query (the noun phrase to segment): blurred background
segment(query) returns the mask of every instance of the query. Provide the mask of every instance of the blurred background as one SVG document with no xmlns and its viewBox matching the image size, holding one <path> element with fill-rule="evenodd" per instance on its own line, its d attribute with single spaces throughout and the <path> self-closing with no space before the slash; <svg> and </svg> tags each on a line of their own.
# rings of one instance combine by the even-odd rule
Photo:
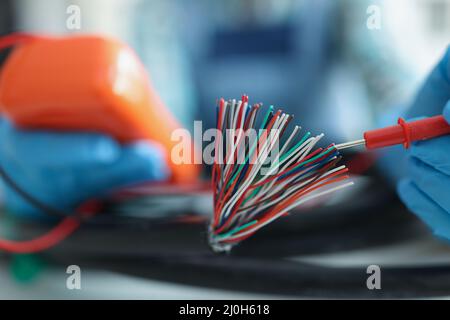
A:
<svg viewBox="0 0 450 320">
<path fill-rule="evenodd" d="M 248 93 L 250 101 L 276 105 L 295 115 L 298 123 L 317 133 L 324 132 L 329 141 L 337 142 L 358 139 L 363 131 L 376 126 L 380 118 L 390 114 L 396 114 L 413 99 L 413 94 L 426 75 L 443 54 L 450 41 L 450 0 L 399 0 L 393 1 L 339 0 L 237 0 L 219 1 L 197 0 L 70 0 L 16 0 L 0 2 L 0 35 L 15 31 L 57 34 L 76 33 L 100 33 L 120 38 L 134 48 L 146 66 L 152 82 L 162 99 L 178 120 L 190 129 L 194 120 L 202 119 L 209 128 L 215 125 L 215 102 L 218 97 L 235 98 Z M 262 297 L 257 293 L 234 293 L 217 289 L 204 289 L 165 283 L 152 280 L 98 271 L 88 273 L 91 285 L 78 297 L 199 298 L 280 297 L 284 292 L 276 292 Z M 11 264 L 4 264 L 0 269 L 0 298 L 21 297 L 39 297 L 74 296 L 63 288 L 64 283 L 50 280 L 65 277 L 64 270 L 59 269 L 28 286 L 18 285 L 7 273 L 16 262 L 20 266 L 29 265 L 14 258 Z M 66 10 L 72 5 L 80 7 L 81 29 L 67 29 L 67 20 L 71 13 Z M 374 254 L 347 258 L 333 256 L 330 261 L 338 265 L 348 265 L 344 261 L 363 264 L 373 261 Z M 427 256 L 426 261 L 442 261 L 431 257 L 441 250 L 426 242 L 416 247 Z M 405 255 L 402 259 L 406 261 L 418 253 L 402 249 L 390 249 L 390 254 L 376 253 L 381 256 L 399 259 L 398 251 Z M 368 26 L 368 21 L 373 13 L 369 6 L 379 9 L 379 26 L 375 28 Z M 304 261 L 315 260 L 307 256 Z"/>
<path fill-rule="evenodd" d="M 384 114 L 387 109 L 407 103 L 420 82 L 446 49 L 450 35 L 450 3 L 445 0 L 356 1 L 352 0 L 330 1 L 278 0 L 238 0 L 213 2 L 205 0 L 190 1 L 164 0 L 141 1 L 112 0 L 44 1 L 18 0 L 4 2 L 1 21 L 4 34 L 8 29 L 57 34 L 73 32 L 100 33 L 120 38 L 132 46 L 146 65 L 155 87 L 166 104 L 186 126 L 191 126 L 194 119 L 209 120 L 212 127 L 217 97 L 233 98 L 247 93 L 251 100 L 276 105 L 296 114 L 299 122 L 316 131 L 323 131 L 335 141 L 346 140 L 357 137 L 361 131 L 371 125 L 378 114 Z M 81 10 L 81 30 L 68 30 L 66 23 L 69 16 L 67 9 L 70 5 L 78 5 Z M 370 5 L 379 7 L 380 29 L 371 29 L 366 25 L 372 14 Z"/>
</svg>

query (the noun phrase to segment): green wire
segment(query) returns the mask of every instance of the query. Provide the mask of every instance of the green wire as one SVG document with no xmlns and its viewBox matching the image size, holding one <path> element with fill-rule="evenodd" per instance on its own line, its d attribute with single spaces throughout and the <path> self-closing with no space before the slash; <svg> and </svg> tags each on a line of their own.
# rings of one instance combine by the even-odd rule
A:
<svg viewBox="0 0 450 320">
<path fill-rule="evenodd" d="M 308 139 L 311 134 L 310 132 L 307 132 L 300 141 L 287 152 L 281 157 L 279 162 L 281 162 L 287 157 L 297 148 L 301 145 Z"/>
<path fill-rule="evenodd" d="M 229 232 L 223 235 L 218 236 L 218 238 L 223 238 L 228 237 L 244 229 L 249 226 L 256 224 L 258 221 L 259 220 L 254 220 L 241 226 L 232 230 Z"/>
<path fill-rule="evenodd" d="M 331 147 L 327 150 L 324 151 L 318 155 L 315 156 L 301 163 L 300 165 L 304 165 L 309 163 L 329 153 L 334 150 L 335 150 L 335 147 L 333 146 Z"/>
<path fill-rule="evenodd" d="M 309 159 L 298 164 L 293 168 L 290 170 L 288 171 L 290 172 L 297 169 L 302 166 L 309 163 L 314 161 L 319 158 L 329 153 L 334 150 L 335 150 L 335 146 L 333 146 L 326 150 L 324 151 L 318 155 L 315 156 L 310 159 Z M 245 204 L 248 200 L 250 198 L 256 193 L 257 190 L 258 192 L 260 187 L 259 187 L 255 189 L 250 196 L 243 201 L 243 204 Z M 287 172 L 286 174 L 288 174 Z"/>
<path fill-rule="evenodd" d="M 265 128 L 267 124 L 268 118 L 271 112 L 273 112 L 274 108 L 274 107 L 272 104 L 269 108 L 269 109 L 266 114 L 264 119 L 260 128 L 261 129 Z"/>
<path fill-rule="evenodd" d="M 252 190 L 254 191 L 243 201 L 242 206 L 257 193 L 258 193 L 261 188 L 261 186 L 258 187 L 254 189 L 256 190 Z"/>
<path fill-rule="evenodd" d="M 329 153 L 334 150 L 335 150 L 335 146 L 331 147 L 327 150 L 324 151 L 318 155 L 315 156 L 310 159 L 307 160 L 298 164 L 293 168 L 290 170 L 288 171 L 290 172 L 297 169 L 302 166 L 309 163 L 314 161 L 319 158 Z M 286 174 L 288 174 L 287 172 Z"/>
<path fill-rule="evenodd" d="M 311 134 L 310 132 L 307 132 L 302 138 L 299 142 L 283 155 L 272 165 L 270 169 L 275 168 L 273 167 L 277 166 L 287 158 L 295 149 L 301 145 L 308 139 Z"/>
<path fill-rule="evenodd" d="M 297 148 L 301 145 L 309 138 L 311 134 L 310 132 L 306 132 L 305 134 L 300 141 L 287 152 L 282 156 L 279 159 L 276 163 L 272 165 L 271 169 L 276 166 L 277 166 Z M 244 204 L 258 192 L 261 188 L 260 186 L 253 191 L 251 195 L 244 200 L 243 203 Z"/>
</svg>

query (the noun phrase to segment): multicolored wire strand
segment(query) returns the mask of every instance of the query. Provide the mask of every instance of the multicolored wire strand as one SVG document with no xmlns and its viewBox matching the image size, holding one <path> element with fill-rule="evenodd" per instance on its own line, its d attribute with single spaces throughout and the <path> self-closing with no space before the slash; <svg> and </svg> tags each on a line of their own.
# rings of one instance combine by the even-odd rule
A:
<svg viewBox="0 0 450 320">
<path fill-rule="evenodd" d="M 232 247 L 251 236 L 260 229 L 286 214 L 294 208 L 308 201 L 351 185 L 346 167 L 338 164 L 341 159 L 339 152 L 333 144 L 323 148 L 314 148 L 325 134 L 312 136 L 310 132 L 300 134 L 301 128 L 295 125 L 289 136 L 285 134 L 293 117 L 279 110 L 275 112 L 273 105 L 268 108 L 261 120 L 258 114 L 262 108 L 261 104 L 249 105 L 247 95 L 238 101 L 221 99 L 217 107 L 217 127 L 218 133 L 215 143 L 215 158 L 212 174 L 214 201 L 214 213 L 209 226 L 209 242 L 213 250 L 217 252 L 230 251 Z M 247 133 L 250 129 L 258 133 L 255 141 L 249 141 Z M 243 151 L 244 157 L 238 153 Z"/>
</svg>

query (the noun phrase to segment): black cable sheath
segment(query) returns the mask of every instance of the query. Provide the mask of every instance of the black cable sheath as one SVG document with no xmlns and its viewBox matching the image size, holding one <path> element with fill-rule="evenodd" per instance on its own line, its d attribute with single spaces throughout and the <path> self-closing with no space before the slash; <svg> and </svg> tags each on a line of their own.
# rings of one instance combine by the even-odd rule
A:
<svg viewBox="0 0 450 320">
<path fill-rule="evenodd" d="M 75 219 L 80 218 L 71 213 L 60 210 L 46 204 L 38 200 L 29 193 L 22 188 L 6 173 L 4 169 L 0 165 L 0 174 L 1 178 L 5 181 L 7 185 L 13 189 L 16 192 L 25 200 L 38 209 L 48 215 L 60 218 L 65 218 L 71 216 Z"/>
</svg>

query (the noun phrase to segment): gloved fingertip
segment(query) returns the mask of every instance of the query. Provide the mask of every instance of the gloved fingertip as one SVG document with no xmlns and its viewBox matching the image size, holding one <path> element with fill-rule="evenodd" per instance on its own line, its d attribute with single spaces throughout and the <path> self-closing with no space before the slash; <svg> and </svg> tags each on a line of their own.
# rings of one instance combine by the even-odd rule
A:
<svg viewBox="0 0 450 320">
<path fill-rule="evenodd" d="M 146 174 L 149 180 L 163 180 L 167 179 L 170 175 L 170 171 L 167 163 L 167 154 L 164 149 L 159 145 L 155 143 L 151 142 L 143 141 L 139 141 L 127 147 L 125 151 L 129 157 L 135 159 L 133 162 L 136 172 L 142 172 L 142 174 Z"/>
<path fill-rule="evenodd" d="M 450 237 L 450 214 L 447 212 L 430 198 L 409 179 L 404 179 L 398 183 L 397 188 L 398 194 L 400 198 L 411 212 L 412 212 L 428 225 L 433 232 L 443 238 L 447 238 Z"/>
<path fill-rule="evenodd" d="M 450 136 L 442 136 L 430 140 L 414 142 L 408 150 L 407 153 L 409 159 L 414 158 L 435 169 L 447 175 L 450 175 L 450 155 L 448 151 L 450 144 Z"/>
<path fill-rule="evenodd" d="M 8 138 L 12 131 L 13 127 L 12 123 L 6 118 L 4 117 L 0 117 L 0 143 L 4 145 L 7 140 L 8 142 Z"/>
<path fill-rule="evenodd" d="M 421 216 L 422 210 L 418 195 L 418 191 L 412 180 L 408 178 L 404 178 L 397 185 L 397 192 L 401 200 L 406 206 L 409 210 L 420 216 L 423 220 L 424 217 Z"/>
<path fill-rule="evenodd" d="M 449 44 L 445 53 L 438 66 L 442 75 L 442 76 L 450 85 L 450 46 Z"/>
<path fill-rule="evenodd" d="M 39 158 L 39 162 L 42 166 L 46 166 L 54 168 L 62 166 L 65 167 L 70 166 L 79 167 L 109 164 L 114 162 L 120 157 L 121 147 L 114 139 L 106 135 L 87 133 L 70 133 L 58 134 L 43 132 L 34 135 L 34 137 L 28 136 L 21 141 L 28 141 L 29 145 L 32 143 L 38 143 L 42 148 L 45 147 L 48 153 L 42 153 Z M 65 153 L 60 151 L 65 149 Z M 22 153 L 26 152 L 25 148 Z"/>
<path fill-rule="evenodd" d="M 90 145 L 89 149 L 93 152 L 93 156 L 100 162 L 106 162 L 106 163 L 114 161 L 119 157 L 120 153 L 120 145 L 113 139 L 107 136 L 99 135 L 91 137 L 89 141 Z"/>
<path fill-rule="evenodd" d="M 399 196 L 404 203 L 408 202 L 409 195 L 413 192 L 412 191 L 413 188 L 411 179 L 406 178 L 399 181 L 397 185 L 397 192 Z"/>
<path fill-rule="evenodd" d="M 447 122 L 450 124 L 450 99 L 446 104 L 443 111 L 443 115 Z"/>
</svg>

